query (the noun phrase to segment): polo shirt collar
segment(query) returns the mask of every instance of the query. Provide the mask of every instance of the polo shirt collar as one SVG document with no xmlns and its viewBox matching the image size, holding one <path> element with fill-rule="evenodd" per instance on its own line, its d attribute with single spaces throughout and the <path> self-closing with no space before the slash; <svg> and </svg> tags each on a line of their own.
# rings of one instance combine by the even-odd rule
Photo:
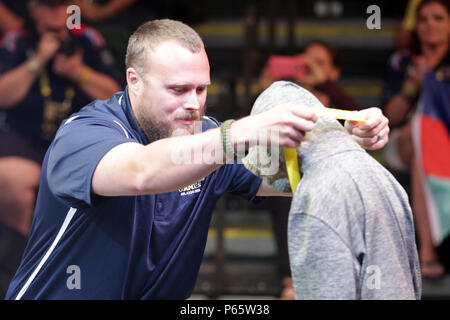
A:
<svg viewBox="0 0 450 320">
<path fill-rule="evenodd" d="M 142 140 L 145 145 L 149 144 L 149 140 L 145 133 L 142 130 L 137 121 L 133 111 L 129 97 L 128 90 L 128 86 L 126 86 L 124 91 L 123 92 L 123 97 L 124 98 L 120 99 L 120 104 L 132 129 L 137 133 Z"/>
</svg>

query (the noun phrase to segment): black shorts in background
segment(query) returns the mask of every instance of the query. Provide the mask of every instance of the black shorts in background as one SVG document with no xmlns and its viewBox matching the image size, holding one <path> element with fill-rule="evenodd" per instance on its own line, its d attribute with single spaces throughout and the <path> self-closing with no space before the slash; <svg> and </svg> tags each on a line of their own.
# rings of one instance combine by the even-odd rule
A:
<svg viewBox="0 0 450 320">
<path fill-rule="evenodd" d="M 48 145 L 44 143 L 39 139 L 33 139 L 25 136 L 13 131 L 0 131 L 0 158 L 4 157 L 13 156 L 25 158 L 33 161 L 41 165 L 47 149 Z"/>
</svg>

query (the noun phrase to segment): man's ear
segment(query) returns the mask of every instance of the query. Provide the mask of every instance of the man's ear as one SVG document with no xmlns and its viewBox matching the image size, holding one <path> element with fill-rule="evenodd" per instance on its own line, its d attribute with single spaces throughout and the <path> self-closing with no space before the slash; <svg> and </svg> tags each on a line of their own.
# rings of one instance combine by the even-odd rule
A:
<svg viewBox="0 0 450 320">
<path fill-rule="evenodd" d="M 341 69 L 336 67 L 332 67 L 330 71 L 329 79 L 333 82 L 337 82 L 337 81 L 340 77 L 341 73 Z"/>
<path fill-rule="evenodd" d="M 142 88 L 143 84 L 143 80 L 142 78 L 137 71 L 133 67 L 129 67 L 126 71 L 126 77 L 128 88 L 128 90 L 134 93 L 134 95 L 138 95 Z"/>
</svg>

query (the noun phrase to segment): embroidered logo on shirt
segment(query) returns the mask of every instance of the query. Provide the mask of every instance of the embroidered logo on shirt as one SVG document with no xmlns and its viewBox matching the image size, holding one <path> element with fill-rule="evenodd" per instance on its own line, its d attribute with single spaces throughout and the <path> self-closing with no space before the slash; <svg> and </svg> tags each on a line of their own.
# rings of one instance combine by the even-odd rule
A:
<svg viewBox="0 0 450 320">
<path fill-rule="evenodd" d="M 177 190 L 180 192 L 180 196 L 184 196 L 200 192 L 201 191 L 202 181 L 206 178 L 203 178 L 203 179 L 195 183 L 180 189 Z"/>
</svg>

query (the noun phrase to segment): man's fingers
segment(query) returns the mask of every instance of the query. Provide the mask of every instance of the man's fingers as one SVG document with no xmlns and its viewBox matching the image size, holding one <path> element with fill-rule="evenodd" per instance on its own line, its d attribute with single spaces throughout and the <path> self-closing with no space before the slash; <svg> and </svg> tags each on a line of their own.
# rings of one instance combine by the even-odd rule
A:
<svg viewBox="0 0 450 320">
<path fill-rule="evenodd" d="M 305 132 L 300 130 L 291 129 L 284 135 L 289 139 L 287 140 L 291 140 L 295 145 L 296 146 L 300 145 L 304 138 L 305 134 Z"/>
<path fill-rule="evenodd" d="M 356 128 L 360 123 L 358 121 L 346 120 L 344 125 L 346 129 L 349 133 L 352 133 L 355 127 Z"/>
<path fill-rule="evenodd" d="M 362 115 L 362 116 L 368 120 L 364 122 L 348 121 L 346 123 L 346 128 L 350 133 L 363 138 L 367 137 L 371 137 L 375 135 L 381 131 L 384 127 L 388 126 L 388 119 L 384 116 L 379 108 L 372 108 L 359 111 Z"/>
<path fill-rule="evenodd" d="M 367 127 L 365 130 L 362 126 L 356 127 L 352 130 L 352 134 L 356 135 L 362 138 L 370 137 L 374 137 L 375 136 L 379 133 L 386 127 L 387 127 L 387 121 L 381 119 L 381 120 L 376 122 L 377 126 L 375 127 Z"/>
<path fill-rule="evenodd" d="M 313 109 L 308 107 L 305 107 L 301 105 L 287 105 L 284 107 L 297 117 L 299 117 L 309 121 L 316 122 L 318 118 Z"/>
<path fill-rule="evenodd" d="M 356 140 L 363 146 L 367 149 L 371 150 L 375 150 L 379 149 L 383 147 L 387 144 L 389 136 L 389 131 L 390 131 L 388 126 L 386 126 L 379 132 L 373 136 L 369 137 L 361 138 L 363 137 L 356 137 Z"/>
<path fill-rule="evenodd" d="M 384 116 L 379 108 L 369 108 L 371 109 L 360 110 L 361 114 L 368 120 L 363 123 L 358 123 L 354 121 L 346 121 L 345 126 L 348 132 L 354 136 L 356 141 L 366 149 L 372 150 L 376 150 L 382 148 L 387 144 L 389 137 L 389 123 L 388 119 Z"/>
<path fill-rule="evenodd" d="M 294 134 L 286 135 L 280 139 L 280 145 L 281 147 L 290 148 L 296 148 L 301 144 L 304 139 L 305 134 L 306 133 L 293 130 L 297 133 Z"/>
<path fill-rule="evenodd" d="M 383 120 L 383 116 L 381 114 L 369 118 L 366 122 L 362 122 L 360 125 L 356 126 L 363 131 L 368 131 L 378 126 Z"/>
<path fill-rule="evenodd" d="M 297 117 L 294 117 L 290 125 L 296 130 L 300 132 L 307 132 L 312 131 L 315 125 L 315 122 L 301 118 Z"/>
<path fill-rule="evenodd" d="M 317 117 L 311 110 L 305 110 L 302 107 L 289 105 L 286 105 L 278 108 L 274 108 L 267 113 L 261 114 L 260 124 L 265 123 L 264 127 L 270 131 L 276 130 L 280 147 L 290 147 L 294 148 L 299 146 L 304 139 L 305 133 L 310 131 L 314 128 Z"/>
<path fill-rule="evenodd" d="M 317 117 L 313 111 L 306 108 L 300 106 L 290 105 L 286 105 L 281 108 L 274 108 L 270 115 L 273 120 L 279 119 L 278 124 L 282 126 L 279 128 L 288 127 L 293 128 L 298 131 L 302 131 L 304 132 L 311 131 L 314 127 Z"/>
</svg>

